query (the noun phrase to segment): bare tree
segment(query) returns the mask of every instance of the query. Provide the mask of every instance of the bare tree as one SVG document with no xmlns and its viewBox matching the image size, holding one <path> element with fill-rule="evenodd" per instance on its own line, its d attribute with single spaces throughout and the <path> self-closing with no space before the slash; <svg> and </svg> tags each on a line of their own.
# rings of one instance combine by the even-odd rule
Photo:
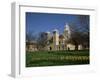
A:
<svg viewBox="0 0 100 80">
<path fill-rule="evenodd" d="M 81 45 L 79 44 L 83 45 L 84 48 L 88 47 L 89 49 L 89 30 L 88 32 L 86 31 L 82 31 L 78 28 L 77 27 L 75 24 L 70 24 L 71 33 L 71 37 L 70 38 L 67 42 L 67 43 L 71 43 L 75 45 L 75 50 L 78 50 L 78 45 Z"/>
<path fill-rule="evenodd" d="M 44 50 L 44 48 L 47 44 L 47 37 L 45 32 L 40 32 L 38 35 L 37 43 L 38 45 L 38 49 L 40 50 Z"/>
<path fill-rule="evenodd" d="M 79 15 L 78 18 L 79 23 L 80 22 L 82 28 L 83 26 L 83 28 L 85 32 L 89 32 L 89 15 L 85 15 L 83 16 L 84 15 Z"/>
<path fill-rule="evenodd" d="M 33 32 L 27 32 L 26 35 L 26 41 L 28 42 L 32 41 L 36 41 L 37 39 L 37 35 Z"/>
</svg>

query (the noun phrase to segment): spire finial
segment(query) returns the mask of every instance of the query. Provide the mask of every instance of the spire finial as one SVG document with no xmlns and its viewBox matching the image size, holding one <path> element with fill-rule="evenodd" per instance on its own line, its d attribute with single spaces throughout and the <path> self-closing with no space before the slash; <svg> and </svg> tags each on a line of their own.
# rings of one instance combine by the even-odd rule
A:
<svg viewBox="0 0 100 80">
<path fill-rule="evenodd" d="M 69 30 L 69 27 L 68 23 L 66 23 L 65 28 L 65 30 Z"/>
</svg>

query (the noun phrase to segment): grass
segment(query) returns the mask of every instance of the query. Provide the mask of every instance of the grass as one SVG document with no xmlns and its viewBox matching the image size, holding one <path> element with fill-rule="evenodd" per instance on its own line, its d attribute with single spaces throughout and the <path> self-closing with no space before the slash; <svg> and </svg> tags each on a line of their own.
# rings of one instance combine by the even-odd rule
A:
<svg viewBox="0 0 100 80">
<path fill-rule="evenodd" d="M 60 65 L 58 66 L 63 65 L 74 65 L 85 64 L 89 64 L 89 50 L 81 50 L 79 51 L 42 51 L 30 52 L 26 52 L 26 67 L 35 67 L 39 66 L 37 67 L 42 66 L 56 66 Z"/>
</svg>

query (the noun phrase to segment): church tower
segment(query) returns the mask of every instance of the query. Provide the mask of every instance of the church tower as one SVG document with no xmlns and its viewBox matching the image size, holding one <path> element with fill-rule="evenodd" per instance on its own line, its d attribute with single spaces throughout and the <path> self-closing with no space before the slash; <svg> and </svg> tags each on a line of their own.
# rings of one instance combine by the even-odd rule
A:
<svg viewBox="0 0 100 80">
<path fill-rule="evenodd" d="M 56 28 L 53 32 L 53 50 L 58 50 L 59 49 L 58 45 L 59 47 L 59 33 L 57 29 Z"/>
<path fill-rule="evenodd" d="M 71 34 L 70 27 L 67 23 L 64 28 L 64 36 L 67 41 L 71 36 Z"/>
</svg>

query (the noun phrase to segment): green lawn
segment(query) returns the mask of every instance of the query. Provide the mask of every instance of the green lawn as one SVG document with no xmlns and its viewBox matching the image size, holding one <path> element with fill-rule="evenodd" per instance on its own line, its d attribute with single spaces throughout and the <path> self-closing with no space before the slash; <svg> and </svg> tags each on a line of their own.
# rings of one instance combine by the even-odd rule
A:
<svg viewBox="0 0 100 80">
<path fill-rule="evenodd" d="M 63 65 L 72 65 L 85 64 L 89 64 L 89 50 L 82 50 L 80 51 L 44 51 L 30 52 L 26 52 L 26 67 L 30 67 L 43 66 L 55 66 L 60 65 L 58 66 Z"/>
</svg>

